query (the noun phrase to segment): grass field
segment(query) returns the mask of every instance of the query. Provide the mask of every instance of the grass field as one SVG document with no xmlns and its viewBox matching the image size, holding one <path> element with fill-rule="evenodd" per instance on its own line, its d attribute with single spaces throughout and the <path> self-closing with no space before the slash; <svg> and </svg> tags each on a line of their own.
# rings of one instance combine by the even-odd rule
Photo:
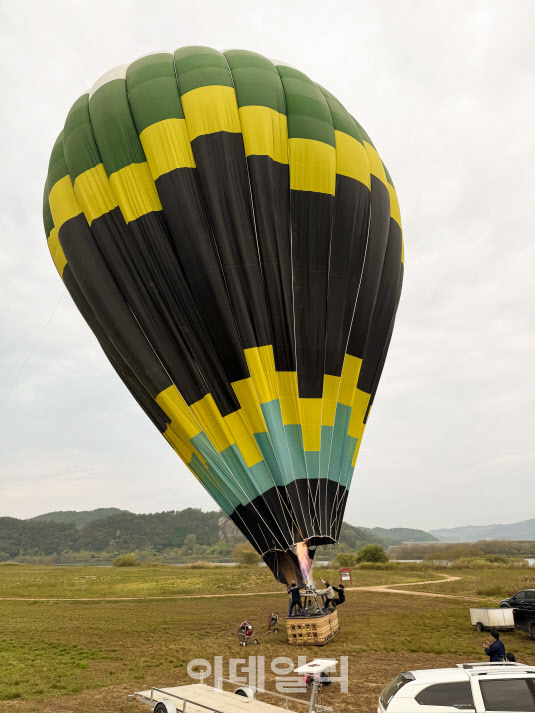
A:
<svg viewBox="0 0 535 713">
<path fill-rule="evenodd" d="M 58 567 L 15 565 L 11 566 L 0 565 L 0 597 L 77 598 L 171 596 L 249 592 L 285 592 L 286 588 L 275 580 L 267 567 L 210 567 L 203 569 L 167 566 L 118 568 L 86 567 L 78 566 Z M 381 571 L 357 570 L 355 583 L 362 586 L 391 583 L 398 583 L 440 578 L 439 574 L 400 569 Z M 338 573 L 332 570 L 318 568 L 317 572 L 320 577 L 337 581 Z"/>
<path fill-rule="evenodd" d="M 463 595 L 473 595 L 485 597 L 504 598 L 518 591 L 528 588 L 535 588 L 535 569 L 523 568 L 518 570 L 504 569 L 489 569 L 473 570 L 449 568 L 443 572 L 460 578 L 456 581 L 452 581 L 434 585 L 425 585 L 424 587 L 412 586 L 411 589 L 448 594 Z"/>
<path fill-rule="evenodd" d="M 0 601 L 0 710 L 4 713 L 86 713 L 148 711 L 125 700 L 128 693 L 155 685 L 162 686 L 191 682 L 186 673 L 187 663 L 194 658 L 234 657 L 265 656 L 267 689 L 275 686 L 269 663 L 275 656 L 288 656 L 297 664 L 297 655 L 349 656 L 350 695 L 341 695 L 335 684 L 324 695 L 324 703 L 334 706 L 336 713 L 370 713 L 376 710 L 377 697 L 386 683 L 401 670 L 452 665 L 459 661 L 482 660 L 481 643 L 485 637 L 470 627 L 467 601 L 380 592 L 349 591 L 346 604 L 339 608 L 341 631 L 325 648 L 293 647 L 286 643 L 282 625 L 280 635 L 265 636 L 264 625 L 270 611 L 285 615 L 286 599 L 283 587 L 276 584 L 265 570 L 258 568 L 187 569 L 183 568 L 118 569 L 31 567 L 0 567 L 0 596 L 85 597 L 86 601 Z M 353 585 L 365 586 L 440 578 L 444 572 L 404 571 L 357 571 Z M 515 652 L 519 660 L 535 664 L 535 644 L 526 635 L 513 632 L 502 635 L 507 648 Z M 261 646 L 243 649 L 234 634 L 240 622 L 248 617 L 256 624 Z M 467 596 L 475 594 L 481 580 L 491 586 L 488 571 L 474 573 L 464 570 L 457 575 L 466 578 L 460 592 Z M 195 594 L 221 593 L 217 598 L 168 599 L 92 600 L 104 596 L 183 596 Z M 517 572 L 491 571 L 501 585 L 515 587 Z M 223 596 L 245 590 L 260 592 L 251 598 Z M 460 583 L 424 585 L 438 593 Z"/>
</svg>

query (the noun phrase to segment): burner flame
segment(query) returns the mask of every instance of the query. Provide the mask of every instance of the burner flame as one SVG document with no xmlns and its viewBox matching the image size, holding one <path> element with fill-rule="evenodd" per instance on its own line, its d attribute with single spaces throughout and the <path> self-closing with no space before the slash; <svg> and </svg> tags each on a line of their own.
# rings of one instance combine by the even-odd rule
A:
<svg viewBox="0 0 535 713">
<path fill-rule="evenodd" d="M 307 542 L 303 541 L 296 544 L 296 552 L 301 573 L 306 586 L 311 584 L 313 587 L 312 570 L 313 562 L 308 553 L 308 546 Z"/>
</svg>

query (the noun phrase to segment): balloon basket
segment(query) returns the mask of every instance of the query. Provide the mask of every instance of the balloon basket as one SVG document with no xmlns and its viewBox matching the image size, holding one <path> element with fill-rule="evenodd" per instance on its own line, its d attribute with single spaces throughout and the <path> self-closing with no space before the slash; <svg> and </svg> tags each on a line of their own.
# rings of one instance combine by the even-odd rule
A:
<svg viewBox="0 0 535 713">
<path fill-rule="evenodd" d="M 286 619 L 287 638 L 289 643 L 297 645 L 308 645 L 323 646 L 335 636 L 340 631 L 337 612 L 334 611 L 330 613 L 322 616 L 295 617 L 293 616 Z"/>
</svg>

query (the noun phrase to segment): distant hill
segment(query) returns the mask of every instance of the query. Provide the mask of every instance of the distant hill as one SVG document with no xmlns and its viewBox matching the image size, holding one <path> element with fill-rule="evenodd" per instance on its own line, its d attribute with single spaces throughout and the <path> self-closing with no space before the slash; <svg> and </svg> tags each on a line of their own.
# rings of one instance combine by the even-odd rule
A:
<svg viewBox="0 0 535 713">
<path fill-rule="evenodd" d="M 25 520 L 0 516 L 0 560 L 20 558 L 34 561 L 40 558 L 52 558 L 60 562 L 97 561 L 108 561 L 121 554 L 136 551 L 140 556 L 185 561 L 203 558 L 224 561 L 229 559 L 236 544 L 244 541 L 243 536 L 224 513 L 216 511 L 205 512 L 193 508 L 149 514 L 136 514 L 116 508 L 101 508 L 91 511 L 59 511 L 45 514 Z M 379 544 L 385 548 L 397 541 L 414 540 L 416 535 L 428 542 L 431 538 L 430 534 L 415 530 L 375 528 L 377 532 L 342 522 L 339 544 L 322 547 L 318 550 L 317 559 L 328 558 L 339 552 L 355 552 L 368 544 Z"/>
<path fill-rule="evenodd" d="M 479 540 L 513 540 L 518 541 L 535 540 L 535 518 L 511 524 L 496 524 L 484 526 L 466 526 L 451 528 L 445 528 L 431 531 L 429 532 L 443 542 L 475 542 Z"/>
<path fill-rule="evenodd" d="M 47 521 L 69 523 L 73 523 L 78 529 L 89 523 L 106 518 L 110 516 L 125 513 L 129 513 L 129 511 L 111 507 L 112 508 L 100 508 L 88 511 L 58 511 L 42 514 L 28 519 L 31 521 Z"/>
<path fill-rule="evenodd" d="M 136 514 L 110 507 L 111 515 L 102 516 L 106 509 L 81 513 L 57 512 L 26 520 L 0 516 L 0 560 L 19 558 L 59 557 L 64 559 L 66 554 L 70 556 L 79 554 L 79 559 L 111 559 L 121 554 L 135 551 L 147 557 L 165 555 L 175 558 L 209 555 L 215 557 L 228 557 L 236 543 L 244 539 L 227 518 L 219 512 L 203 512 L 198 509 L 188 508 L 184 510 L 147 514 Z M 87 524 L 78 524 L 84 518 Z"/>
<path fill-rule="evenodd" d="M 371 529 L 372 532 L 384 540 L 390 545 L 396 545 L 413 542 L 427 542 L 438 541 L 438 538 L 432 534 L 419 529 L 403 528 L 384 528 L 376 527 Z"/>
<path fill-rule="evenodd" d="M 354 526 L 343 521 L 340 533 L 338 549 L 345 551 L 357 551 L 367 544 L 378 544 L 382 546 L 386 546 L 385 540 L 380 537 L 368 529 Z"/>
</svg>

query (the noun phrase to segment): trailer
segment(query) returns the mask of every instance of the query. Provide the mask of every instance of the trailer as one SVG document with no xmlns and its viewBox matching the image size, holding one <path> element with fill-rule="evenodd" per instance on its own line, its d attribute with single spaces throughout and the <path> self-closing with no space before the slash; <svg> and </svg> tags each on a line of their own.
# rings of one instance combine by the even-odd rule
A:
<svg viewBox="0 0 535 713">
<path fill-rule="evenodd" d="M 298 712 L 276 706 L 256 700 L 248 692 L 246 687 L 239 688 L 235 693 L 201 683 L 198 683 L 162 689 L 156 688 L 135 693 L 130 699 L 150 706 L 155 713 L 280 713 L 287 710 L 291 713 Z"/>
<path fill-rule="evenodd" d="M 308 664 L 313 675 L 309 688 L 311 694 L 310 702 L 281 694 L 238 684 L 238 682 L 227 679 L 217 679 L 218 687 L 211 686 L 203 683 L 192 684 L 173 687 L 159 688 L 154 687 L 148 690 L 140 691 L 128 696 L 128 700 L 149 706 L 154 713 L 304 713 L 294 709 L 307 704 L 309 713 L 333 713 L 333 708 L 317 704 L 318 689 L 323 685 L 322 676 L 336 666 L 336 660 L 315 660 Z M 284 699 L 284 704 L 279 706 L 257 700 L 257 694 L 264 694 Z M 222 689 L 223 680 L 238 687 L 233 692 Z M 303 666 L 295 672 L 303 673 Z"/>
<path fill-rule="evenodd" d="M 470 608 L 471 624 L 480 632 L 486 630 L 513 630 L 514 626 L 513 609 L 507 608 Z"/>
</svg>

